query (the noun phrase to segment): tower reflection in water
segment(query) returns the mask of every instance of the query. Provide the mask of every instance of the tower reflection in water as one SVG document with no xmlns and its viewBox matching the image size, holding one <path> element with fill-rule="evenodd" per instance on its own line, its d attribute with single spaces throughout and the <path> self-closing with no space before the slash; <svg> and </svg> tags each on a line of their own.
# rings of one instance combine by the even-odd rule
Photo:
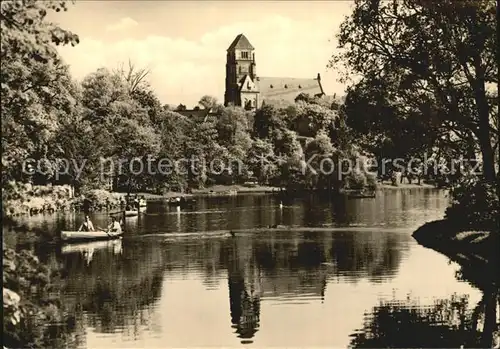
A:
<svg viewBox="0 0 500 349">
<path fill-rule="evenodd" d="M 241 258 L 236 240 L 232 240 L 229 244 L 228 249 L 228 281 L 230 304 L 230 311 L 232 327 L 240 339 L 242 344 L 253 343 L 252 339 L 259 328 L 260 314 L 260 283 L 258 270 L 255 267 L 255 263 L 244 263 L 240 262 Z"/>
</svg>

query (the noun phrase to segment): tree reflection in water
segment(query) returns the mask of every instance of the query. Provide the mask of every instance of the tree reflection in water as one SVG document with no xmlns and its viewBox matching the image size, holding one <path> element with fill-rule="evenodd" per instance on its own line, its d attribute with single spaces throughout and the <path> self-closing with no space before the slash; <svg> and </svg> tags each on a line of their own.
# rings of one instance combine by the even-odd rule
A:
<svg viewBox="0 0 500 349">
<path fill-rule="evenodd" d="M 489 258 L 471 253 L 465 254 L 456 254 L 449 256 L 452 260 L 460 264 L 461 268 L 456 275 L 458 279 L 468 282 L 483 292 L 482 298 L 475 308 L 471 320 L 475 329 L 478 325 L 482 321 L 482 330 L 480 347 L 491 347 L 492 343 L 496 343 L 496 347 L 500 347 L 500 318 L 497 317 L 500 313 L 497 313 L 497 304 L 500 308 L 500 285 L 499 256 L 495 249 L 489 257 Z"/>
<path fill-rule="evenodd" d="M 477 347 L 478 343 L 478 336 L 472 328 L 468 311 L 468 301 L 467 296 L 454 296 L 447 300 L 439 300 L 432 306 L 426 308 L 411 300 L 396 302 L 384 303 L 373 308 L 371 314 L 367 316 L 367 321 L 362 329 L 352 336 L 351 346 L 357 348 L 458 348 L 462 345 Z"/>
<path fill-rule="evenodd" d="M 301 232 L 282 232 L 270 231 L 255 235 L 251 234 L 222 239 L 183 240 L 161 243 L 154 241 L 129 241 L 123 243 L 123 253 L 116 253 L 112 249 L 96 250 L 91 263 L 87 265 L 81 253 L 72 253 L 62 256 L 62 261 L 68 274 L 66 282 L 66 302 L 77 308 L 76 315 L 86 313 L 84 323 L 98 333 L 109 333 L 119 331 L 130 331 L 129 337 L 138 338 L 147 326 L 154 304 L 160 297 L 163 277 L 167 274 L 185 275 L 196 270 L 203 274 L 203 282 L 208 288 L 218 284 L 217 280 L 227 275 L 232 329 L 243 344 L 252 342 L 260 329 L 261 299 L 266 297 L 287 298 L 299 298 L 305 295 L 312 301 L 324 299 L 328 279 L 350 283 L 362 280 L 388 280 L 396 274 L 401 259 L 408 247 L 409 236 L 404 234 L 393 234 L 378 232 L 337 233 Z"/>
<path fill-rule="evenodd" d="M 413 301 L 409 300 L 398 302 L 384 303 L 373 308 L 363 328 L 352 335 L 351 346 L 358 348 L 383 348 L 392 347 L 421 348 L 455 348 L 464 347 L 485 348 L 498 347 L 499 343 L 500 320 L 497 316 L 497 304 L 500 308 L 498 264 L 496 258 L 492 259 L 471 255 L 456 254 L 448 256 L 461 266 L 456 276 L 461 280 L 466 281 L 482 291 L 483 296 L 480 302 L 472 309 L 469 304 L 467 295 L 454 295 L 449 299 L 437 300 L 434 305 L 426 308 L 420 307 Z"/>
<path fill-rule="evenodd" d="M 77 316 L 87 313 L 87 325 L 102 333 L 112 333 L 118 330 L 133 331 L 133 337 L 140 335 L 139 330 L 141 326 L 147 325 L 151 316 L 152 306 L 160 297 L 163 278 L 162 257 L 158 250 L 152 250 L 141 244 L 135 244 L 127 249 L 126 255 L 112 249 L 94 251 L 92 262 L 88 265 L 83 254 L 78 252 L 65 255 L 63 258 L 67 266 L 66 295 L 65 300 L 68 305 L 72 306 Z"/>
</svg>

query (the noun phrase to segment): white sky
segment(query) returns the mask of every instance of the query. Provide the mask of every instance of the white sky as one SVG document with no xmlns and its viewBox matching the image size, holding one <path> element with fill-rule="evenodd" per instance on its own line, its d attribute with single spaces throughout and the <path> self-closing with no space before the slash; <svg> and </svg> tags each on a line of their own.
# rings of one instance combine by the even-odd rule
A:
<svg viewBox="0 0 500 349">
<path fill-rule="evenodd" d="M 51 19 L 80 36 L 80 44 L 75 47 L 62 47 L 60 51 L 66 62 L 70 64 L 73 75 L 79 79 L 101 67 L 117 68 L 120 63 L 127 63 L 129 59 L 139 67 L 147 67 L 152 71 L 149 80 L 163 103 L 174 104 L 182 103 L 193 108 L 202 95 L 212 95 L 223 101 L 224 89 L 226 49 L 238 34 L 243 33 L 255 47 L 258 76 L 313 78 L 320 72 L 325 92 L 329 94 L 342 94 L 346 86 L 337 82 L 337 72 L 325 67 L 336 48 L 335 35 L 344 17 L 350 14 L 352 3 L 348 1 L 137 1 L 78 1 L 65 13 L 52 15 Z"/>
</svg>

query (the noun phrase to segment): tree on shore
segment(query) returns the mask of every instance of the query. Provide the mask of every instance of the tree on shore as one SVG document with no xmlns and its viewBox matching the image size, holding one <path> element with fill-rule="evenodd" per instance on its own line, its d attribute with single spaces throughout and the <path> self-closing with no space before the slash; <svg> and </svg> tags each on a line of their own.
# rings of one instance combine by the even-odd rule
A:
<svg viewBox="0 0 500 349">
<path fill-rule="evenodd" d="M 217 98 L 216 98 L 212 96 L 206 95 L 202 97 L 198 103 L 200 105 L 205 109 L 211 110 L 211 109 L 215 108 L 218 104 Z"/>
<path fill-rule="evenodd" d="M 496 7 L 494 2 L 469 0 L 459 2 L 448 0 L 436 2 L 413 0 L 383 2 L 368 0 L 357 0 L 352 14 L 342 23 L 339 38 L 340 53 L 333 56 L 330 65 L 335 66 L 342 64 L 350 73 L 361 77 L 360 81 L 352 86 L 347 97 L 347 104 L 354 105 L 364 93 L 363 104 L 358 104 L 358 109 L 347 109 L 349 124 L 364 124 L 376 133 L 372 140 L 377 141 L 375 136 L 384 135 L 387 140 L 391 135 L 370 126 L 371 121 L 384 123 L 384 117 L 393 122 L 393 126 L 379 125 L 390 132 L 410 121 L 418 126 L 419 122 L 427 133 L 414 134 L 412 138 L 422 144 L 428 141 L 442 147 L 450 146 L 458 140 L 467 146 L 462 152 L 474 152 L 476 143 L 482 156 L 484 178 L 492 183 L 496 178 L 494 148 L 498 146 L 498 102 L 497 87 L 498 81 Z M 364 90 L 371 91 L 368 96 Z"/>
<path fill-rule="evenodd" d="M 446 154 L 445 164 L 463 157 L 476 162 L 476 153 L 480 153 L 481 174 L 472 178 L 465 176 L 462 168 L 454 180 L 452 195 L 454 199 L 446 217 L 464 227 L 491 227 L 498 232 L 499 221 L 500 175 L 498 160 L 499 143 L 497 35 L 496 6 L 495 2 L 474 0 L 454 1 L 393 0 L 389 1 L 357 0 L 352 13 L 340 26 L 338 53 L 331 58 L 330 66 L 341 66 L 347 73 L 343 79 L 358 78 L 349 89 L 345 104 L 341 109 L 347 124 L 358 135 L 362 145 L 378 157 L 393 156 L 406 158 L 418 156 L 424 153 Z"/>
<path fill-rule="evenodd" d="M 1 85 L 2 143 L 2 182 L 9 180 L 19 180 L 23 179 L 22 162 L 29 157 L 36 158 L 49 157 L 50 144 L 58 127 L 58 118 L 63 114 L 69 114 L 76 103 L 73 93 L 75 88 L 67 67 L 61 60 L 55 46 L 68 44 L 75 45 L 79 42 L 78 36 L 48 21 L 47 16 L 49 11 L 66 11 L 66 1 L 32 1 L 6 1 L 1 4 Z"/>
<path fill-rule="evenodd" d="M 22 162 L 30 157 L 36 159 L 57 157 L 61 150 L 55 142 L 59 129 L 66 126 L 68 119 L 73 117 L 77 105 L 78 87 L 72 80 L 67 67 L 60 58 L 55 45 L 78 44 L 78 36 L 48 21 L 47 16 L 49 11 L 66 11 L 66 1 L 40 1 L 34 0 L 22 1 L 2 1 L 0 14 L 1 30 L 1 55 L 0 64 L 2 134 L 2 199 L 10 195 L 6 181 L 28 181 L 22 169 Z M 56 274 L 46 266 L 40 263 L 34 255 L 26 251 L 20 253 L 4 248 L 3 253 L 3 307 L 4 311 L 3 340 L 4 344 L 10 347 L 39 347 L 62 346 L 54 342 L 55 337 L 64 337 L 68 322 L 67 312 L 63 312 L 62 305 L 53 299 L 53 295 L 61 291 L 57 287 Z M 5 213 L 6 200 L 2 200 L 2 205 Z"/>
</svg>

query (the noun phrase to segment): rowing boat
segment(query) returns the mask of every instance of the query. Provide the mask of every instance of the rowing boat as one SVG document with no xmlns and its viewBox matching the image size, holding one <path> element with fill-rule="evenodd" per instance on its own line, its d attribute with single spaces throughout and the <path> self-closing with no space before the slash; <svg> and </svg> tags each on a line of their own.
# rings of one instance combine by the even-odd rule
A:
<svg viewBox="0 0 500 349">
<path fill-rule="evenodd" d="M 178 200 L 176 199 L 171 199 L 168 201 L 168 205 L 171 206 L 177 206 L 184 207 L 195 204 L 196 202 L 196 200 L 191 198 L 192 199 L 187 199 L 183 197 Z"/>
<path fill-rule="evenodd" d="M 135 209 L 133 210 L 129 210 L 112 212 L 111 211 L 110 216 L 114 216 L 118 217 L 124 214 L 126 218 L 127 217 L 135 217 L 139 215 L 139 213 L 145 213 L 147 209 L 147 207 L 140 207 L 139 210 Z"/>
<path fill-rule="evenodd" d="M 139 211 L 135 210 L 128 210 L 124 211 L 125 218 L 126 217 L 135 217 L 139 215 Z"/>
<path fill-rule="evenodd" d="M 61 231 L 61 237 L 62 241 L 67 242 L 85 241 L 106 240 L 115 239 L 121 237 L 123 234 L 123 232 L 108 232 L 101 230 L 96 231 L 87 232 L 83 231 Z"/>
</svg>

